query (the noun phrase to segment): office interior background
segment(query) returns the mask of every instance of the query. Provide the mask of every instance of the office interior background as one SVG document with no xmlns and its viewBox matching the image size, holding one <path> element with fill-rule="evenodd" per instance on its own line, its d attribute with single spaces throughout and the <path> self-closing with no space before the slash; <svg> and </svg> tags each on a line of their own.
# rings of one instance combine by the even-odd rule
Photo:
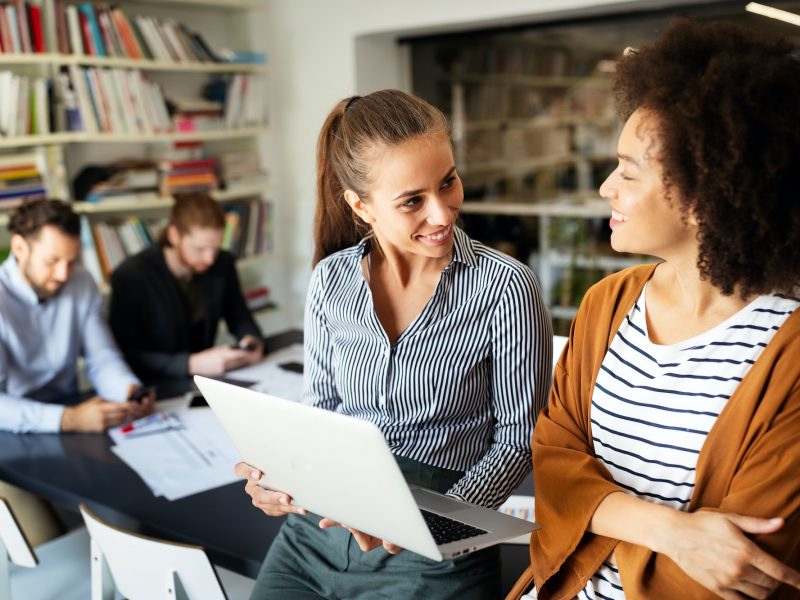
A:
<svg viewBox="0 0 800 600">
<path fill-rule="evenodd" d="M 71 125 L 53 115 L 46 135 L 31 117 L 27 132 L 3 123 L 2 160 L 13 165 L 13 157 L 37 152 L 47 164 L 43 187 L 50 196 L 71 199 L 86 220 L 88 248 L 98 255 L 97 279 L 105 291 L 108 272 L 126 254 L 155 236 L 169 209 L 169 195 L 187 185 L 211 188 L 230 214 L 228 242 L 240 256 L 240 274 L 266 333 L 300 326 L 312 254 L 316 135 L 326 114 L 338 99 L 387 87 L 413 91 L 441 108 L 451 120 L 456 161 L 466 189 L 461 225 L 474 237 L 529 263 L 539 278 L 558 333 L 565 333 L 585 289 L 603 275 L 648 258 L 614 255 L 608 244 L 608 207 L 597 195 L 598 186 L 613 167 L 618 124 L 610 88 L 615 55 L 654 38 L 673 15 L 688 15 L 702 21 L 725 19 L 800 41 L 800 27 L 746 11 L 746 2 L 537 0 L 376 3 L 354 0 L 331 2 L 250 0 L 136 1 L 119 4 L 131 20 L 181 24 L 186 30 L 199 33 L 212 52 L 235 51 L 237 64 L 197 64 L 198 57 L 158 57 L 140 62 L 117 50 L 117 58 L 98 58 L 89 47 L 76 57 L 69 48 L 47 48 L 48 14 L 44 14 L 44 52 L 13 53 L 13 46 L 0 54 L 0 71 L 29 79 L 33 99 L 36 79 L 50 80 L 48 96 L 59 111 L 60 78 L 85 68 L 102 76 L 103 66 L 138 69 L 160 91 L 164 124 L 147 130 L 111 113 L 95 132 L 65 131 Z M 144 173 L 103 194 L 107 181 L 92 175 L 91 168 L 122 164 L 154 164 L 153 178 Z M 180 167 L 195 159 L 212 159 L 193 180 L 182 182 Z M 777 2 L 769 5 L 798 14 L 800 2 Z M 0 200 L 4 210 L 20 200 L 11 192 Z M 237 88 L 249 90 L 249 106 L 243 105 Z M 8 236 L 3 230 L 0 247 L 7 246 Z"/>
<path fill-rule="evenodd" d="M 115 3 L 142 33 L 137 43 L 120 31 L 118 8 L 93 1 L 98 30 L 87 34 L 80 28 L 81 1 L 0 2 L 0 171 L 24 166 L 24 181 L 0 185 L 0 257 L 8 255 L 7 213 L 24 198 L 42 195 L 71 201 L 83 219 L 84 259 L 106 296 L 112 266 L 155 239 L 169 212 L 172 194 L 188 189 L 208 189 L 226 208 L 226 245 L 236 252 L 244 290 L 266 336 L 302 327 L 306 289 L 312 266 L 316 138 L 327 112 L 342 98 L 383 88 L 413 91 L 442 109 L 450 119 L 455 156 L 466 194 L 460 223 L 471 236 L 518 258 L 537 273 L 558 334 L 565 334 L 585 289 L 604 275 L 649 258 L 614 254 L 608 245 L 610 208 L 596 190 L 616 163 L 616 141 L 621 125 L 615 115 L 611 87 L 615 58 L 628 46 L 635 47 L 654 39 L 674 15 L 687 15 L 702 21 L 725 19 L 800 43 L 799 25 L 746 11 L 746 1 L 702 2 L 686 0 L 441 0 L 437 1 L 295 0 L 126 0 Z M 30 6 L 27 41 L 13 25 L 21 6 Z M 800 1 L 770 0 L 769 5 L 800 16 Z M 93 35 L 108 44 L 107 57 L 98 54 Z M 521 562 L 508 566 L 511 581 L 525 565 Z M 136 44 L 152 45 L 150 53 L 136 55 Z M 126 90 L 135 101 L 129 106 L 119 92 Z M 214 511 L 213 495 L 202 506 Z"/>
</svg>

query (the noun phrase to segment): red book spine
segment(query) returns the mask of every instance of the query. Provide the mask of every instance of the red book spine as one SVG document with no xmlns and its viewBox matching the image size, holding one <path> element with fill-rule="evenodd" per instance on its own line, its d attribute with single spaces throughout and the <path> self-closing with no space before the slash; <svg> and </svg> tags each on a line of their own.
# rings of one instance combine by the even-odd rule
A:
<svg viewBox="0 0 800 600">
<path fill-rule="evenodd" d="M 84 46 L 87 54 L 93 56 L 97 55 L 96 49 L 92 35 L 91 30 L 87 16 L 82 12 L 80 12 L 79 16 Z"/>
<path fill-rule="evenodd" d="M 0 6 L 0 52 L 4 53 L 11 51 L 10 44 L 10 40 L 5 40 L 5 29 L 2 24 L 4 19 L 6 18 L 5 13 L 5 7 Z"/>
<path fill-rule="evenodd" d="M 35 5 L 31 5 L 28 7 L 29 15 L 29 25 L 31 30 L 32 44 L 33 53 L 45 53 L 45 48 L 41 12 L 41 8 Z"/>
</svg>

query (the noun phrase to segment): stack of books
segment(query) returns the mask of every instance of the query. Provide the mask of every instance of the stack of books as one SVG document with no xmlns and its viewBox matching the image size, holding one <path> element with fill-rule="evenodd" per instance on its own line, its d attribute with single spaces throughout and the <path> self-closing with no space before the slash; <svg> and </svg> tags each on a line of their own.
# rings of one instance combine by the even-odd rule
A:
<svg viewBox="0 0 800 600">
<path fill-rule="evenodd" d="M 108 179 L 92 186 L 85 199 L 90 202 L 119 201 L 127 201 L 140 200 L 146 197 L 157 197 L 159 192 L 160 173 L 156 164 L 152 162 L 141 162 L 128 167 L 121 167 Z"/>
<path fill-rule="evenodd" d="M 222 102 L 198 98 L 178 98 L 168 97 L 167 104 L 172 116 L 173 127 L 175 131 L 184 132 L 201 131 L 219 129 L 223 127 L 223 106 Z"/>
<path fill-rule="evenodd" d="M 225 210 L 226 216 L 222 247 L 238 257 L 252 256 L 264 253 L 273 249 L 272 216 L 272 205 L 270 201 L 255 197 L 225 204 Z"/>
<path fill-rule="evenodd" d="M 173 63 L 220 62 L 219 58 L 206 42 L 202 35 L 171 19 L 159 20 L 151 17 L 139 16 L 129 18 L 120 7 L 101 4 L 96 6 L 86 2 L 78 5 L 67 4 L 61 0 L 56 0 L 55 5 L 56 42 L 58 51 L 65 54 L 156 60 Z"/>
<path fill-rule="evenodd" d="M 0 135 L 7 137 L 20 136 L 35 134 L 47 134 L 51 132 L 50 114 L 51 98 L 51 80 L 39 77 L 27 77 L 8 71 L 1 71 L 0 76 Z"/>
<path fill-rule="evenodd" d="M 163 94 L 159 86 L 151 81 L 142 73 L 135 70 L 87 68 L 70 65 L 63 67 L 57 81 L 57 94 L 56 119 L 62 129 L 70 131 L 101 132 L 125 134 L 143 134 L 170 131 L 172 127 Z"/>
<path fill-rule="evenodd" d="M 4 53 L 42 53 L 53 50 L 47 46 L 45 38 L 45 17 L 41 2 L 18 2 L 3 3 L 0 7 L 0 50 Z"/>
<path fill-rule="evenodd" d="M 27 199 L 46 197 L 48 192 L 45 176 L 46 163 L 41 152 L 30 152 L 0 155 L 0 210 L 7 210 L 17 206 Z"/>
<path fill-rule="evenodd" d="M 108 281 L 113 270 L 128 256 L 138 253 L 156 240 L 164 226 L 164 219 L 153 221 L 144 221 L 137 217 L 131 217 L 115 222 L 91 222 L 84 216 L 82 220 L 82 261 L 85 267 L 93 276 L 98 284 Z"/>
<path fill-rule="evenodd" d="M 249 126 L 258 126 L 266 124 L 267 120 L 265 112 L 266 102 L 266 85 L 263 78 L 256 76 L 237 74 L 232 77 L 225 94 L 224 118 L 226 127 L 231 129 Z"/>
<path fill-rule="evenodd" d="M 261 164 L 260 154 L 256 151 L 238 151 L 234 152 L 224 152 L 219 155 L 219 174 L 225 189 L 231 190 L 256 183 L 266 183 L 266 173 Z"/>
<path fill-rule="evenodd" d="M 199 159 L 171 159 L 163 160 L 158 164 L 161 175 L 160 186 L 160 193 L 164 196 L 190 192 L 209 192 L 218 189 L 218 179 L 216 173 L 217 160 L 212 158 L 203 158 Z"/>
</svg>

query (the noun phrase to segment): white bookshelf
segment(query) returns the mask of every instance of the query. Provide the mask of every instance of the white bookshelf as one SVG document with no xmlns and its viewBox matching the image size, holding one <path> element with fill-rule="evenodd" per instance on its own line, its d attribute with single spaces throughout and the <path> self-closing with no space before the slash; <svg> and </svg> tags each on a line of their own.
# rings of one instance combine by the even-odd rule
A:
<svg viewBox="0 0 800 600">
<path fill-rule="evenodd" d="M 32 65 L 51 66 L 73 65 L 118 68 L 125 68 L 155 71 L 175 71 L 191 73 L 242 73 L 257 74 L 266 73 L 266 66 L 262 64 L 219 62 L 172 62 L 143 59 L 133 59 L 110 57 L 103 57 L 80 55 L 67 55 L 56 53 L 27 54 L 23 53 L 0 54 L 0 68 L 4 67 Z"/>
<path fill-rule="evenodd" d="M 611 217 L 611 211 L 609 203 L 599 198 L 593 198 L 584 193 L 578 193 L 569 195 L 563 195 L 548 201 L 536 202 L 511 201 L 500 199 L 496 201 L 492 200 L 464 202 L 461 208 L 461 212 L 471 214 L 500 215 L 527 217 L 547 216 L 585 218 Z"/>
<path fill-rule="evenodd" d="M 187 132 L 173 132 L 142 134 L 99 133 L 72 132 L 0 138 L 0 148 L 52 145 L 114 143 L 143 143 L 189 141 L 217 141 L 256 136 L 267 133 L 270 129 L 266 126 L 232 129 L 223 129 L 203 130 Z"/>
<path fill-rule="evenodd" d="M 268 166 L 271 155 L 264 151 L 269 128 L 265 125 L 185 131 L 164 131 L 144 134 L 74 131 L 0 138 L 0 148 L 4 151 L 44 146 L 59 147 L 63 153 L 67 180 L 71 181 L 87 164 L 104 164 L 124 158 L 148 159 L 162 155 L 162 151 L 151 153 L 150 147 L 164 146 L 171 143 L 197 141 L 210 143 L 206 150 L 212 156 L 227 151 L 261 151 L 262 168 Z M 161 86 L 165 96 L 175 98 L 200 96 L 200 86 L 212 78 L 243 75 L 258 78 L 269 76 L 267 65 L 260 63 L 207 62 L 121 58 L 48 52 L 50 53 L 0 53 L 0 70 L 9 70 L 31 77 L 54 77 L 64 68 L 129 69 L 148 72 L 147 78 Z M 120 4 L 129 17 L 139 14 L 161 19 L 174 19 L 201 33 L 214 49 L 265 51 L 263 40 L 253 35 L 251 12 L 263 19 L 264 0 L 121 0 Z M 167 214 L 174 200 L 155 193 L 147 193 L 123 200 L 109 200 L 97 203 L 73 202 L 74 210 L 94 223 L 122 223 L 126 217 L 160 218 Z M 265 285 L 273 291 L 272 298 L 282 307 L 286 301 L 285 294 L 278 293 L 286 287 L 282 261 L 275 260 L 274 238 L 269 249 L 262 254 L 237 260 L 237 267 L 250 286 Z M 269 219 L 273 219 L 278 211 L 267 177 L 234 184 L 229 188 L 211 192 L 221 204 L 252 198 L 270 199 L 272 206 Z M 259 311 L 258 319 L 267 334 L 286 328 L 286 324 L 280 308 Z M 8 213 L 0 211 L 0 226 L 5 230 L 8 224 Z M 104 295 L 109 293 L 108 284 L 102 281 L 99 285 Z M 280 228 L 270 222 L 270 230 L 270 236 Z M 269 94 L 264 103 L 271 105 Z"/>
<path fill-rule="evenodd" d="M 549 87 L 560 88 L 590 88 L 609 89 L 608 80 L 594 79 L 583 77 L 519 75 L 465 73 L 451 76 L 447 80 L 452 83 L 463 84 L 483 84 L 517 86 Z"/>
<path fill-rule="evenodd" d="M 162 196 L 157 193 L 139 193 L 136 199 L 124 200 L 109 200 L 98 202 L 90 202 L 84 201 L 74 202 L 72 206 L 75 212 L 79 214 L 96 215 L 122 215 L 147 211 L 169 209 L 174 203 L 174 198 L 170 196 Z M 211 191 L 211 195 L 219 202 L 224 203 L 258 195 L 268 191 L 268 185 L 264 184 L 252 184 L 236 186 L 232 189 Z"/>
<path fill-rule="evenodd" d="M 265 4 L 263 0 L 159 0 L 121 0 L 120 4 L 127 5 L 147 5 L 170 6 L 178 8 L 185 8 L 210 9 L 223 11 L 234 10 L 247 11 L 265 9 Z"/>
</svg>

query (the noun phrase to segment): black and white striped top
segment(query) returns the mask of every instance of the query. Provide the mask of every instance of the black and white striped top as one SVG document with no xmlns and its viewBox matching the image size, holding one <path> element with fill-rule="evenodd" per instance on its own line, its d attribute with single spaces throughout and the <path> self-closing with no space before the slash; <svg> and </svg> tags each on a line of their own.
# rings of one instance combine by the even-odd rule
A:
<svg viewBox="0 0 800 600">
<path fill-rule="evenodd" d="M 596 457 L 611 473 L 617 485 L 636 496 L 681 510 L 686 510 L 693 492 L 698 455 L 709 432 L 726 403 L 780 326 L 800 304 L 799 300 L 772 295 L 761 296 L 722 323 L 695 337 L 674 345 L 656 345 L 649 341 L 645 316 L 645 288 L 616 334 L 603 361 L 595 385 L 591 407 L 591 427 Z M 579 595 L 579 599 L 620 600 L 625 598 L 616 564 L 610 556 Z"/>
<path fill-rule="evenodd" d="M 487 507 L 498 507 L 512 492 L 531 467 L 531 435 L 536 415 L 545 404 L 551 380 L 552 328 L 536 279 L 526 265 L 472 240 L 456 227 L 452 260 L 443 272 L 431 298 L 423 310 L 391 345 L 373 307 L 371 291 L 359 263 L 370 247 L 365 242 L 333 254 L 319 263 L 313 272 L 306 305 L 304 402 L 375 423 L 382 431 L 393 453 L 437 467 L 467 472 L 447 493 Z"/>
</svg>

